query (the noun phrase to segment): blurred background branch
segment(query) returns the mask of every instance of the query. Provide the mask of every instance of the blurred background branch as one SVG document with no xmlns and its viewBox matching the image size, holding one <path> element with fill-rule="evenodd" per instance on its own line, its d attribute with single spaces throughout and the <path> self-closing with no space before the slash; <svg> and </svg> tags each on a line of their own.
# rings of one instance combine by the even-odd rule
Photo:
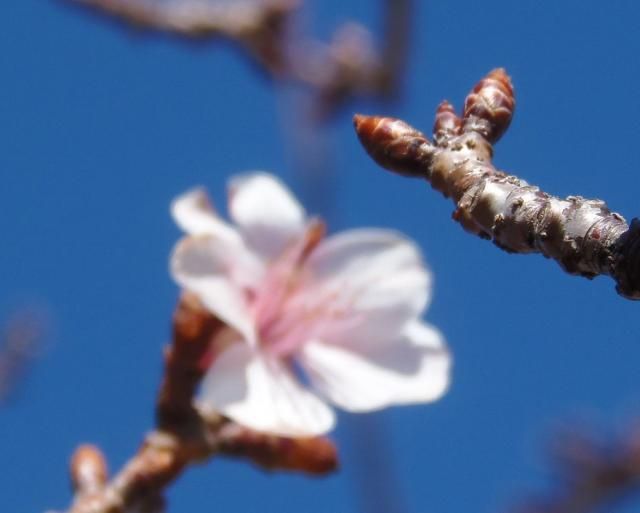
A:
<svg viewBox="0 0 640 513">
<path fill-rule="evenodd" d="M 16 311 L 9 317 L 0 333 L 0 405 L 9 401 L 13 396 L 19 384 L 25 377 L 33 362 L 40 354 L 42 341 L 45 331 L 46 322 L 43 314 L 33 309 L 25 308 Z"/>
<path fill-rule="evenodd" d="M 640 493 L 640 429 L 636 426 L 625 435 L 611 440 L 603 440 L 577 432 L 566 433 L 558 437 L 552 450 L 557 487 L 545 497 L 535 497 L 527 501 L 525 505 L 515 510 L 518 513 L 595 513 L 601 511 L 611 511 L 616 503 Z"/>
<path fill-rule="evenodd" d="M 405 66 L 409 44 L 412 4 L 411 0 L 384 0 L 384 27 L 378 50 L 370 32 L 360 24 L 348 23 L 338 29 L 330 43 L 326 44 L 314 40 L 295 27 L 296 13 L 300 9 L 299 0 L 241 0 L 233 2 L 226 0 L 211 1 L 203 0 L 62 0 L 105 18 L 113 20 L 125 26 L 142 31 L 175 36 L 192 41 L 222 40 L 234 44 L 268 77 L 274 80 L 294 83 L 310 91 L 315 101 L 315 114 L 322 118 L 328 117 L 345 106 L 350 99 L 363 97 L 390 98 L 397 94 Z"/>
</svg>

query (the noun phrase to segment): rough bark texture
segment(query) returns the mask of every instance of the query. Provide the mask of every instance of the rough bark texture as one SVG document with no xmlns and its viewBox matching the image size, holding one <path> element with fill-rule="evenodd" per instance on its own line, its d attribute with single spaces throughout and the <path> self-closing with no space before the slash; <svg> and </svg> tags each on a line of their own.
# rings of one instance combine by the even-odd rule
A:
<svg viewBox="0 0 640 513">
<path fill-rule="evenodd" d="M 398 119 L 356 115 L 354 119 L 356 130 L 364 147 L 374 160 L 387 169 L 406 176 L 426 178 L 437 191 L 454 200 L 456 207 L 453 216 L 467 231 L 492 241 L 499 247 L 509 252 L 520 253 L 538 252 L 558 262 L 567 273 L 592 278 L 599 275 L 610 275 L 616 282 L 616 290 L 627 299 L 640 299 L 640 221 L 634 219 L 629 227 L 621 215 L 610 211 L 603 201 L 572 196 L 562 199 L 551 195 L 517 177 L 498 170 L 492 165 L 493 145 L 508 128 L 515 105 L 512 83 L 503 69 L 496 69 L 478 83 L 466 99 L 462 118 L 458 117 L 449 103 L 443 102 L 437 110 L 433 143 L 422 133 Z"/>
</svg>

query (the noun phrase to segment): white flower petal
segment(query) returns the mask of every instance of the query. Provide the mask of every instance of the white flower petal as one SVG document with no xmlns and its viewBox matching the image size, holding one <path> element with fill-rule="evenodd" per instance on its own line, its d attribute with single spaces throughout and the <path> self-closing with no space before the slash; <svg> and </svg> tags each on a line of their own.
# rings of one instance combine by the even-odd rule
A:
<svg viewBox="0 0 640 513">
<path fill-rule="evenodd" d="M 179 227 L 189 234 L 195 236 L 209 236 L 216 240 L 216 244 L 224 246 L 223 254 L 227 257 L 227 268 L 232 268 L 235 274 L 229 277 L 241 286 L 251 288 L 257 285 L 263 277 L 265 271 L 264 266 L 259 256 L 252 253 L 247 247 L 240 234 L 234 227 L 227 223 L 218 216 L 210 204 L 206 191 L 202 188 L 196 188 L 185 193 L 174 200 L 171 206 L 171 213 Z"/>
<path fill-rule="evenodd" d="M 306 264 L 308 282 L 301 285 L 299 296 L 290 303 L 290 316 L 300 316 L 302 311 L 315 312 L 324 312 L 317 322 L 319 330 L 311 335 L 328 342 L 337 344 L 358 339 L 373 341 L 398 337 L 407 324 L 417 318 L 424 310 L 430 295 L 431 287 L 431 276 L 423 264 L 419 250 L 412 242 L 396 232 L 385 230 L 364 229 L 348 231 L 323 241 L 311 255 Z"/>
<path fill-rule="evenodd" d="M 231 226 L 220 218 L 212 207 L 207 194 L 203 188 L 195 188 L 181 195 L 174 200 L 171 205 L 171 214 L 178 226 L 189 235 L 211 235 L 237 244 L 241 242 L 240 234 Z"/>
<path fill-rule="evenodd" d="M 444 395 L 450 380 L 451 358 L 440 333 L 430 326 L 418 321 L 411 323 L 403 336 L 385 343 L 369 344 L 364 339 L 344 346 L 338 346 L 315 341 L 305 344 L 300 351 L 301 363 L 308 372 L 313 386 L 334 403 L 346 410 L 356 412 L 370 411 L 396 404 L 407 404 L 433 401 Z"/>
<path fill-rule="evenodd" d="M 187 237 L 178 243 L 173 252 L 170 265 L 171 274 L 176 282 L 185 289 L 194 293 L 209 310 L 243 335 L 249 344 L 255 344 L 255 332 L 253 322 L 243 290 L 233 278 L 237 271 L 233 270 L 234 260 L 234 247 L 212 237 Z"/>
<path fill-rule="evenodd" d="M 218 411 L 242 425 L 257 430 L 282 436 L 299 437 L 315 436 L 323 434 L 331 430 L 335 422 L 334 413 L 326 404 L 311 392 L 300 385 L 286 366 L 284 362 L 274 359 L 239 342 L 231 346 L 216 359 L 204 379 L 199 401 L 201 407 Z"/>
<path fill-rule="evenodd" d="M 281 254 L 289 243 L 304 232 L 305 224 L 305 211 L 284 184 L 275 177 L 265 173 L 254 173 L 236 177 L 229 182 L 229 209 L 231 218 L 238 226 L 249 246 L 261 255 L 264 259 L 269 260 Z"/>
</svg>

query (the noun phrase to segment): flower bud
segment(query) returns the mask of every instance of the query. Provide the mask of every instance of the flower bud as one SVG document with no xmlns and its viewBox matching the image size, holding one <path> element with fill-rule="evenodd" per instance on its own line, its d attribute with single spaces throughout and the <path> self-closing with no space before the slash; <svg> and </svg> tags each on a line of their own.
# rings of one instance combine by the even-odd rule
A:
<svg viewBox="0 0 640 513">
<path fill-rule="evenodd" d="M 452 104 L 445 100 L 437 108 L 435 121 L 433 129 L 433 135 L 437 144 L 440 144 L 450 138 L 459 135 L 462 129 L 462 120 L 458 117 Z"/>
<path fill-rule="evenodd" d="M 433 152 L 433 146 L 423 134 L 404 122 L 395 118 L 355 115 L 354 120 L 355 129 L 363 146 L 370 156 L 381 166 L 386 169 L 405 176 L 414 177 L 426 177 Z"/>
<path fill-rule="evenodd" d="M 509 77 L 503 68 L 499 68 L 492 71 L 485 77 L 477 83 L 465 101 L 464 109 L 465 129 L 479 132 L 491 143 L 497 142 L 507 129 L 511 121 L 515 107 L 514 91 Z"/>
</svg>

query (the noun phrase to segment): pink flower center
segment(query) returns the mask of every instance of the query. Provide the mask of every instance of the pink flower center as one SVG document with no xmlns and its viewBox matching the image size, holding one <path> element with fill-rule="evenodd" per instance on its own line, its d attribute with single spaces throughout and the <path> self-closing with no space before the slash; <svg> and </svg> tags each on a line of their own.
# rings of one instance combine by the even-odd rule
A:
<svg viewBox="0 0 640 513">
<path fill-rule="evenodd" d="M 322 240 L 325 232 L 324 224 L 319 221 L 312 221 L 301 239 L 289 248 L 272 264 L 262 285 L 258 290 L 253 305 L 253 310 L 256 321 L 259 342 L 263 348 L 281 357 L 289 356 L 311 336 L 325 313 L 325 300 L 314 306 L 310 304 L 304 293 L 304 285 L 306 276 L 305 263 L 310 255 Z"/>
</svg>

